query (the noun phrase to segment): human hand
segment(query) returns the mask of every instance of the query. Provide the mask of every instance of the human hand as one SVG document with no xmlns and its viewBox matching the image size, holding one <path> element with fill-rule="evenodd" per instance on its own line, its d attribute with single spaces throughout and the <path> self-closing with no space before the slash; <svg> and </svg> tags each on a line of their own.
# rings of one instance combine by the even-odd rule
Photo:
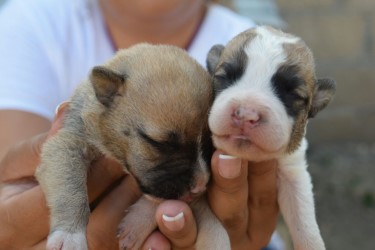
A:
<svg viewBox="0 0 375 250">
<path fill-rule="evenodd" d="M 213 180 L 208 189 L 208 199 L 212 210 L 223 224 L 229 235 L 231 241 L 232 249 L 239 250 L 239 249 L 256 250 L 260 249 L 268 244 L 276 227 L 278 215 L 276 172 L 277 165 L 275 161 L 257 163 L 251 163 L 237 158 L 219 157 L 224 153 L 220 151 L 216 151 L 212 159 L 212 168 Z M 160 232 L 154 233 L 159 242 L 153 242 L 151 237 L 146 241 L 144 249 L 184 249 L 193 249 L 197 235 L 197 227 L 192 213 L 187 204 L 181 201 L 168 200 L 160 204 L 156 213 L 156 218 Z M 176 222 L 168 222 L 163 219 L 163 215 L 176 216 L 182 212 L 184 216 Z M 158 245 L 162 242 L 162 246 Z"/>
<path fill-rule="evenodd" d="M 39 163 L 39 157 L 42 145 L 48 136 L 52 136 L 61 127 L 65 104 L 60 109 L 49 133 L 36 136 L 13 147 L 10 150 L 0 163 L 0 249 L 45 249 L 46 240 L 49 230 L 48 208 L 42 191 L 34 177 L 35 171 Z M 92 164 L 88 177 L 88 192 L 91 205 L 95 203 L 95 207 L 91 213 L 87 230 L 87 236 L 90 249 L 118 249 L 117 227 L 124 214 L 125 209 L 137 200 L 140 194 L 134 179 L 125 175 L 121 167 L 117 163 L 104 158 Z"/>
<path fill-rule="evenodd" d="M 277 199 L 277 163 L 275 160 L 256 163 L 249 162 L 238 158 L 225 157 L 225 153 L 220 151 L 216 151 L 212 159 L 213 182 L 208 191 L 208 197 L 211 208 L 215 214 L 223 224 L 229 235 L 231 242 L 232 249 L 260 249 L 268 244 L 276 227 L 279 211 Z"/>
</svg>

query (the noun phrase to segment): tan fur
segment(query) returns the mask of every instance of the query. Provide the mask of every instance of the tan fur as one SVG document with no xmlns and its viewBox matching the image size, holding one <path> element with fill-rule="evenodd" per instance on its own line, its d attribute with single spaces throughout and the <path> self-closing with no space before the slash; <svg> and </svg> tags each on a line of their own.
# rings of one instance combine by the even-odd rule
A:
<svg viewBox="0 0 375 250">
<path fill-rule="evenodd" d="M 72 243 L 76 244 L 75 249 L 87 249 L 85 238 L 86 225 L 88 221 L 89 209 L 86 186 L 87 168 L 92 161 L 103 154 L 116 160 L 123 165 L 125 171 L 131 173 L 143 187 L 150 192 L 163 195 L 163 192 L 182 192 L 175 194 L 177 198 L 197 187 L 203 189 L 209 178 L 209 167 L 202 158 L 202 145 L 208 137 L 207 117 L 213 98 L 213 89 L 207 72 L 182 49 L 170 46 L 141 44 L 119 52 L 106 64 L 94 68 L 88 80 L 82 83 L 77 89 L 71 100 L 64 122 L 63 128 L 50 140 L 43 147 L 41 164 L 36 171 L 36 176 L 45 194 L 51 214 L 51 225 L 47 249 L 68 249 Z M 153 214 L 156 206 L 142 199 L 130 211 L 120 227 L 121 247 L 137 249 L 150 232 L 154 230 L 156 225 Z M 190 174 L 184 182 L 179 183 L 179 168 Z M 171 178 L 159 183 L 159 179 L 171 174 Z M 133 223 L 141 223 L 136 218 L 141 218 L 148 225 Z M 229 242 L 228 238 L 224 235 L 222 242 Z M 210 240 L 209 235 L 203 235 L 204 239 Z M 133 209 L 146 205 L 146 209 Z M 207 208 L 204 213 L 212 213 Z M 157 168 L 162 168 L 167 163 L 165 170 Z M 175 187 L 176 191 L 169 189 Z"/>
<path fill-rule="evenodd" d="M 296 92 L 302 96 L 309 97 L 313 96 L 315 81 L 316 81 L 314 73 L 315 68 L 314 59 L 312 53 L 305 43 L 301 39 L 299 42 L 291 44 L 284 44 L 283 48 L 285 53 L 287 57 L 285 64 L 288 65 L 300 65 L 300 72 L 298 73 L 304 80 L 306 84 L 300 86 L 296 91 Z M 300 145 L 302 139 L 305 135 L 305 130 L 308 117 L 308 114 L 312 104 L 311 102 L 312 98 L 310 98 L 309 103 L 305 109 L 296 119 L 294 123 L 290 141 L 288 147 L 287 152 L 290 153 L 296 150 Z"/>
<path fill-rule="evenodd" d="M 234 60 L 233 56 L 240 54 L 242 60 L 247 60 L 246 56 L 243 51 L 244 51 L 244 46 L 249 43 L 257 36 L 256 32 L 253 31 L 255 30 L 250 29 L 241 33 L 234 38 L 230 41 L 228 43 L 220 56 L 219 60 L 216 65 L 216 68 L 220 68 L 223 62 L 226 62 Z M 217 73 L 219 74 L 222 72 L 218 71 Z M 216 69 L 211 69 L 214 70 Z"/>
<path fill-rule="evenodd" d="M 250 29 L 241 33 L 234 38 L 230 41 L 228 43 L 226 46 L 226 48 L 222 55 L 221 60 L 221 62 L 226 61 L 238 51 L 238 50 L 243 49 L 243 48 L 246 44 L 250 43 L 252 39 L 254 39 L 257 35 L 257 33 L 253 31 L 255 30 Z"/>
</svg>

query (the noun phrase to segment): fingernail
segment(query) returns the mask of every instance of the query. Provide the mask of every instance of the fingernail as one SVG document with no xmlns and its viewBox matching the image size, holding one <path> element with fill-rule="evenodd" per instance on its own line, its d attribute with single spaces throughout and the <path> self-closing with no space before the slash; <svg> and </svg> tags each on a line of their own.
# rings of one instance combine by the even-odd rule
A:
<svg viewBox="0 0 375 250">
<path fill-rule="evenodd" d="M 240 175 L 241 171 L 241 159 L 233 156 L 221 154 L 219 156 L 218 168 L 219 174 L 223 177 L 228 179 L 232 179 L 237 177 Z"/>
<path fill-rule="evenodd" d="M 57 115 L 62 107 L 63 107 L 69 102 L 67 101 L 63 101 L 65 102 L 61 102 L 58 106 L 57 104 L 55 111 L 55 115 Z"/>
<path fill-rule="evenodd" d="M 165 226 L 171 231 L 178 231 L 182 229 L 184 225 L 185 221 L 183 212 L 181 212 L 175 216 L 170 216 L 163 214 L 162 216 L 164 223 Z"/>
</svg>

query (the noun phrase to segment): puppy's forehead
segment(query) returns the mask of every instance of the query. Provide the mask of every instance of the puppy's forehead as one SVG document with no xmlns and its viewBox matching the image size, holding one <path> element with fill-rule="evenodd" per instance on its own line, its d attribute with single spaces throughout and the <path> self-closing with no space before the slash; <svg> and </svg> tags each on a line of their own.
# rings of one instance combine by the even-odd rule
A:
<svg viewBox="0 0 375 250">
<path fill-rule="evenodd" d="M 261 26 L 254 29 L 247 30 L 228 43 L 220 59 L 218 74 L 231 72 L 235 72 L 236 76 L 231 76 L 232 79 L 237 80 L 242 78 L 251 79 L 251 83 L 254 88 L 258 84 L 265 88 L 264 84 L 270 80 L 279 70 L 284 69 L 289 66 L 294 67 L 298 64 L 298 71 L 294 71 L 305 80 L 310 89 L 312 88 L 314 75 L 314 62 L 312 54 L 304 42 L 298 37 L 267 26 Z"/>
<path fill-rule="evenodd" d="M 283 49 L 282 44 L 294 44 L 300 41 L 300 38 L 266 26 L 262 26 L 256 28 L 247 30 L 241 33 L 227 44 L 226 48 L 222 56 L 222 61 L 226 61 L 234 55 L 238 54 L 239 51 L 249 51 L 250 46 L 254 51 L 263 52 L 267 51 L 271 49 L 273 51 L 277 50 L 282 53 Z"/>
<path fill-rule="evenodd" d="M 162 140 L 171 133 L 182 134 L 191 137 L 196 137 L 203 125 L 213 98 L 213 90 L 210 80 L 209 74 L 193 59 L 183 50 L 176 47 L 168 46 L 156 46 L 143 44 L 136 46 L 131 50 L 125 50 L 122 56 L 117 59 L 117 64 L 110 65 L 120 72 L 124 72 L 128 76 L 125 85 L 126 91 L 122 100 L 126 109 L 126 115 L 141 123 L 145 132 L 153 138 Z"/>
</svg>

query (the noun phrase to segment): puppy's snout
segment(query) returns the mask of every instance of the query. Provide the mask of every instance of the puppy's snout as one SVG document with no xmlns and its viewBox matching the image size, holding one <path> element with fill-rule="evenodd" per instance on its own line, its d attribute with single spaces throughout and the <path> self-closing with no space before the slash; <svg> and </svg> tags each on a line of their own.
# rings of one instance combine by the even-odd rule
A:
<svg viewBox="0 0 375 250">
<path fill-rule="evenodd" d="M 233 109 L 231 116 L 233 126 L 237 127 L 252 128 L 258 126 L 262 118 L 262 114 L 256 109 L 251 107 L 244 107 L 240 106 Z"/>
</svg>

